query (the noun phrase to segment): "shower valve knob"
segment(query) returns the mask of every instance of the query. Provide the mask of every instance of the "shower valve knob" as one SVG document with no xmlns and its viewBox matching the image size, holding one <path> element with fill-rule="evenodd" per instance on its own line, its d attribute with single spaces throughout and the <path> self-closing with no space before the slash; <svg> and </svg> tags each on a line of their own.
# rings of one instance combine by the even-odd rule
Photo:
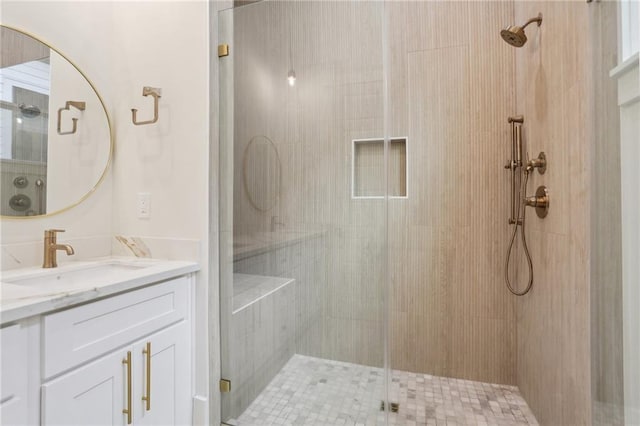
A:
<svg viewBox="0 0 640 426">
<path fill-rule="evenodd" d="M 532 170 L 537 168 L 539 173 L 543 174 L 546 172 L 547 164 L 546 154 L 544 152 L 540 152 L 538 156 L 538 157 L 528 161 L 527 166 L 527 170 Z"/>
<path fill-rule="evenodd" d="M 546 186 L 540 186 L 537 190 L 535 196 L 527 197 L 523 200 L 526 206 L 534 207 L 538 217 L 543 218 L 547 216 L 549 208 L 550 203 L 548 190 Z"/>
<path fill-rule="evenodd" d="M 545 197 L 530 196 L 532 197 L 526 197 L 526 205 L 532 207 L 541 207 L 546 206 L 547 201 Z"/>
</svg>

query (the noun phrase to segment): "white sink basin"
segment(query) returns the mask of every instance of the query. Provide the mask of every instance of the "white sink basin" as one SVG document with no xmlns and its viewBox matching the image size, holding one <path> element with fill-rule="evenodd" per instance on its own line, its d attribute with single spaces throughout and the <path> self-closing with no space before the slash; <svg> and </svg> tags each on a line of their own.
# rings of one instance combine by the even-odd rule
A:
<svg viewBox="0 0 640 426">
<path fill-rule="evenodd" d="M 100 282 L 117 280 L 124 273 L 144 268 L 150 265 L 130 264 L 110 262 L 102 264 L 77 265 L 71 266 L 69 270 L 59 270 L 56 268 L 35 272 L 26 276 L 4 279 L 3 282 L 23 286 L 37 286 L 74 288 L 80 285 L 85 285 L 89 282 L 99 280 Z"/>
<path fill-rule="evenodd" d="M 2 282 L 24 287 L 35 287 L 51 289 L 63 288 L 68 289 L 76 288 L 80 286 L 95 285 L 102 283 L 117 281 L 131 272 L 146 268 L 156 263 L 125 262 L 114 260 L 107 261 L 93 262 L 70 262 L 55 268 L 48 269 L 34 268 L 15 275 L 11 274 L 7 277 L 2 277 Z"/>
</svg>

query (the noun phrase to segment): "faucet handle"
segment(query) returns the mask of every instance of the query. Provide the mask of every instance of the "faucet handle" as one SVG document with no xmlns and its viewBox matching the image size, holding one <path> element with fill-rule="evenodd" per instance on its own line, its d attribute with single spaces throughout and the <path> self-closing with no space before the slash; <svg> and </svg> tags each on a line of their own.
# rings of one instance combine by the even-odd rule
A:
<svg viewBox="0 0 640 426">
<path fill-rule="evenodd" d="M 45 238 L 53 238 L 55 239 L 57 233 L 64 232 L 66 231 L 63 229 L 49 229 L 44 231 Z"/>
</svg>

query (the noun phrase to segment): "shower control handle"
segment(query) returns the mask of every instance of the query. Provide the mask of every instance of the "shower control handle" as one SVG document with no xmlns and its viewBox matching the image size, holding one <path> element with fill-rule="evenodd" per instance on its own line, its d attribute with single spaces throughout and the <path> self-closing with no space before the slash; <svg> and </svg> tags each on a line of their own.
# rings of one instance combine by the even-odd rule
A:
<svg viewBox="0 0 640 426">
<path fill-rule="evenodd" d="M 547 204 L 547 199 L 548 198 L 544 197 L 530 196 L 532 197 L 526 197 L 525 202 L 526 200 L 526 205 L 532 207 L 545 207 Z"/>
<path fill-rule="evenodd" d="M 547 187 L 543 185 L 538 187 L 535 196 L 526 197 L 524 200 L 525 205 L 530 207 L 534 207 L 536 211 L 537 217 L 543 218 L 547 216 L 549 208 L 550 202 L 549 197 L 549 193 Z"/>
<path fill-rule="evenodd" d="M 537 158 L 532 159 L 527 162 L 527 171 L 531 171 L 537 168 L 539 173 L 542 174 L 546 173 L 547 163 L 546 155 L 544 152 L 540 152 Z"/>
</svg>

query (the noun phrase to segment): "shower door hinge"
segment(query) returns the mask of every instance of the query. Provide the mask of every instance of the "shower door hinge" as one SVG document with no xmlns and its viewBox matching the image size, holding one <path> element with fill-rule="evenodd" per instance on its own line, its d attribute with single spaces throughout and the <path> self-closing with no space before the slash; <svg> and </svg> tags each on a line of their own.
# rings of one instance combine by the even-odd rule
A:
<svg viewBox="0 0 640 426">
<path fill-rule="evenodd" d="M 390 402 L 389 404 L 390 410 L 391 412 L 396 413 L 399 411 L 399 403 L 395 402 Z M 385 411 L 385 401 L 381 401 L 380 410 L 381 411 Z"/>
<path fill-rule="evenodd" d="M 222 393 L 229 393 L 231 390 L 231 381 L 226 379 L 220 379 L 219 386 L 221 394 Z"/>
<path fill-rule="evenodd" d="M 219 44 L 218 47 L 218 56 L 219 58 L 224 57 L 229 55 L 229 45 L 227 44 Z"/>
</svg>

